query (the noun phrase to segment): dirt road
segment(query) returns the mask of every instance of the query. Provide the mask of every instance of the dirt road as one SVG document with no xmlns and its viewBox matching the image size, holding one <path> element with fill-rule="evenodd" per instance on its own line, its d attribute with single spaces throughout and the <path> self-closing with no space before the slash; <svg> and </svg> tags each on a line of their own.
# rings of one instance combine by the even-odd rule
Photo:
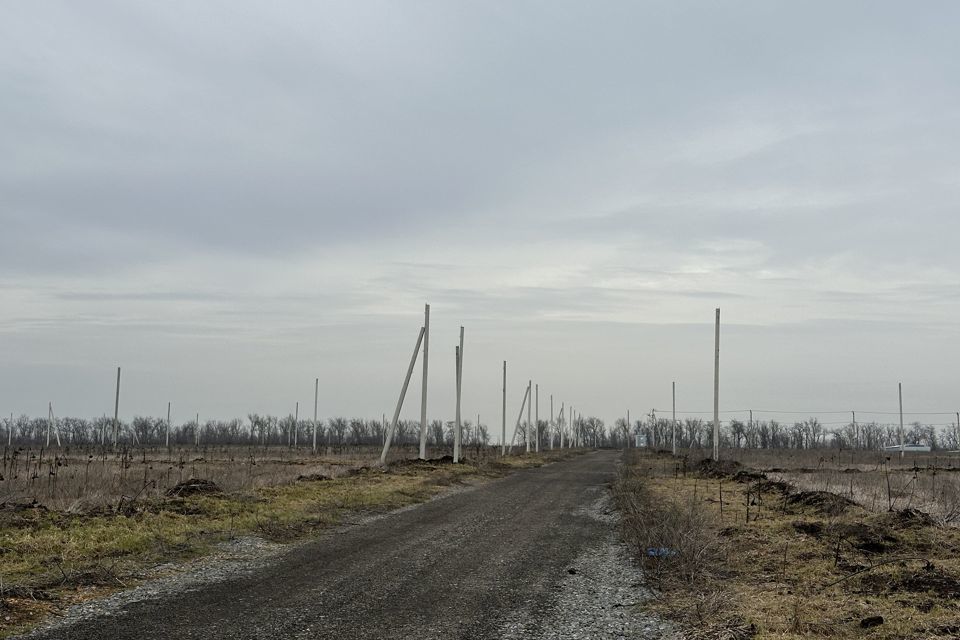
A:
<svg viewBox="0 0 960 640">
<path fill-rule="evenodd" d="M 257 571 L 181 593 L 129 603 L 109 616 L 83 620 L 68 627 L 55 628 L 30 637 L 68 639 L 223 638 L 233 640 L 260 638 L 412 639 L 426 638 L 570 637 L 558 629 L 549 629 L 551 616 L 556 615 L 563 582 L 576 575 L 584 552 L 610 543 L 614 523 L 588 513 L 601 501 L 615 470 L 617 452 L 597 452 L 537 469 L 531 469 L 352 528 L 329 533 L 297 548 Z M 590 616 L 615 603 L 589 604 L 577 616 Z M 588 634 L 577 637 L 609 637 Z M 610 637 L 623 637 L 621 630 Z"/>
</svg>

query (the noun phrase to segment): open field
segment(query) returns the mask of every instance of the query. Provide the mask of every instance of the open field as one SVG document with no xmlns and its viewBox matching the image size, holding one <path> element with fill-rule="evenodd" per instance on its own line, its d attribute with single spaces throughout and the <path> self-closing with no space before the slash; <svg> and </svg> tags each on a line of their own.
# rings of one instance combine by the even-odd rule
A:
<svg viewBox="0 0 960 640">
<path fill-rule="evenodd" d="M 53 467 L 55 474 L 30 471 L 33 464 L 47 470 L 46 462 L 13 462 L 11 468 L 21 485 L 29 479 L 33 492 L 11 491 L 0 508 L 0 634 L 5 635 L 28 626 L 53 609 L 130 585 L 149 567 L 199 556 L 220 542 L 250 535 L 273 541 L 289 541 L 366 514 L 376 514 L 429 499 L 453 485 L 504 475 L 514 469 L 539 465 L 576 454 L 571 450 L 499 458 L 498 451 L 485 450 L 464 464 L 454 465 L 445 459 L 423 462 L 400 458 L 383 468 L 371 466 L 371 451 L 333 457 L 316 457 L 287 450 L 240 458 L 233 449 L 222 448 L 200 455 L 168 457 L 166 451 L 140 451 L 135 455 L 114 454 L 84 462 L 80 456 Z"/>
<path fill-rule="evenodd" d="M 953 638 L 960 633 L 960 529 L 950 526 L 951 501 L 957 482 L 948 465 L 932 466 L 880 464 L 835 457 L 831 466 L 828 452 L 804 452 L 789 462 L 778 456 L 776 466 L 762 453 L 752 468 L 733 461 L 716 462 L 631 451 L 616 487 L 617 499 L 625 515 L 624 531 L 644 565 L 646 575 L 661 596 L 652 607 L 689 624 L 691 637 L 716 638 Z M 740 455 L 744 463 L 755 452 Z M 762 473 L 764 465 L 777 471 Z"/>
</svg>

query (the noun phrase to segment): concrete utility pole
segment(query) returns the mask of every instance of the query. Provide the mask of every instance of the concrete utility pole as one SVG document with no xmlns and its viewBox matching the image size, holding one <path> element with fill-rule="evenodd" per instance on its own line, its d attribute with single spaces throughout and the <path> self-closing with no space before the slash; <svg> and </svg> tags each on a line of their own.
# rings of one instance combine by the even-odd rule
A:
<svg viewBox="0 0 960 640">
<path fill-rule="evenodd" d="M 461 406 L 462 394 L 462 372 L 464 341 L 464 327 L 460 326 L 460 332 L 459 345 L 456 350 L 456 426 L 454 448 L 454 463 L 459 462 L 461 450 L 462 436 Z"/>
<path fill-rule="evenodd" d="M 293 447 L 297 449 L 298 443 L 299 419 L 299 403 L 297 400 L 295 410 L 295 419 L 293 425 Z"/>
<path fill-rule="evenodd" d="M 46 426 L 46 448 L 50 448 L 50 439 L 52 419 L 53 414 L 52 409 L 52 401 L 48 405 L 48 418 Z"/>
<path fill-rule="evenodd" d="M 851 411 L 852 417 L 852 424 L 854 432 L 854 441 L 851 445 L 853 449 L 859 446 L 859 433 L 856 415 L 855 411 Z"/>
<path fill-rule="evenodd" d="M 531 449 L 531 427 L 532 401 L 527 406 L 527 412 L 528 414 L 527 427 L 525 431 L 526 439 L 526 453 L 530 453 Z M 527 395 L 530 396 L 532 391 L 532 380 L 528 381 Z"/>
<path fill-rule="evenodd" d="M 460 440 L 461 418 L 460 374 L 460 348 L 458 344 L 455 348 L 455 361 L 456 381 L 455 385 L 456 405 L 455 414 L 454 439 L 453 462 L 458 464 L 459 460 Z"/>
<path fill-rule="evenodd" d="M 117 367 L 117 371 L 116 392 L 115 399 L 114 430 L 113 444 L 116 446 L 118 442 L 118 435 L 119 429 L 118 414 L 120 390 L 121 367 Z"/>
<path fill-rule="evenodd" d="M 317 452 L 317 441 L 318 419 L 318 401 L 319 379 L 315 378 L 315 398 L 313 419 L 312 432 L 312 451 L 315 455 Z"/>
<path fill-rule="evenodd" d="M 535 404 L 536 408 L 534 416 L 534 422 L 535 426 L 534 430 L 535 438 L 535 451 L 539 453 L 540 434 L 539 429 L 539 383 L 536 386 L 536 397 Z"/>
<path fill-rule="evenodd" d="M 554 415 L 553 394 L 551 394 L 550 398 L 550 450 L 554 450 L 555 423 L 554 420 Z"/>
<path fill-rule="evenodd" d="M 380 460 L 381 465 L 385 464 L 387 456 L 395 429 L 397 424 L 402 406 L 412 374 L 424 335 L 425 328 L 421 326 L 416 343 L 395 410 L 394 416 L 389 430 L 386 436 Z"/>
<path fill-rule="evenodd" d="M 12 447 L 13 424 L 14 424 L 13 418 L 13 414 L 11 411 L 10 418 L 10 422 L 8 423 L 7 436 L 7 443 L 8 447 Z"/>
<path fill-rule="evenodd" d="M 422 372 L 421 413 L 419 459 L 426 459 L 427 427 L 427 400 L 428 378 L 428 357 L 430 324 L 429 326 L 430 304 L 425 304 L 424 317 L 424 336 L 423 349 Z"/>
<path fill-rule="evenodd" d="M 561 450 L 564 448 L 565 441 L 564 437 L 566 424 L 565 420 L 565 404 L 561 402 L 561 408 L 560 412 L 558 416 L 558 420 L 559 440 L 560 438 L 559 446 Z"/>
<path fill-rule="evenodd" d="M 199 419 L 199 412 L 196 415 L 196 420 L 195 425 L 196 423 L 195 436 L 195 446 L 199 448 L 201 441 L 201 431 Z"/>
<path fill-rule="evenodd" d="M 672 384 L 672 455 L 676 456 L 677 452 L 676 447 L 676 428 L 677 424 L 676 417 L 676 384 L 675 380 Z"/>
<path fill-rule="evenodd" d="M 899 433 L 900 445 L 900 459 L 904 459 L 904 432 L 903 411 L 902 388 L 902 382 L 898 384 L 899 406 L 899 413 L 900 429 Z"/>
<path fill-rule="evenodd" d="M 167 413 L 165 445 L 169 450 L 170 444 L 171 420 L 171 402 L 168 401 Z"/>
<path fill-rule="evenodd" d="M 719 369 L 720 347 L 720 308 L 716 308 L 715 336 L 715 354 L 714 387 L 714 406 L 713 429 L 713 460 L 719 460 Z"/>
<path fill-rule="evenodd" d="M 501 445 L 501 456 L 504 456 L 506 452 L 505 433 L 506 419 L 506 394 L 507 372 L 507 361 L 503 361 L 503 377 L 502 400 L 502 422 Z"/>
</svg>

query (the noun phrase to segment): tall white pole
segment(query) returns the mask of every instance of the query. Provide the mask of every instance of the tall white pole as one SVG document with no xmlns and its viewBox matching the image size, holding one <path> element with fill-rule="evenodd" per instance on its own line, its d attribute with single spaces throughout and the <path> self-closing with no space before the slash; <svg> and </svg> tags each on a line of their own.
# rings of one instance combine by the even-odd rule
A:
<svg viewBox="0 0 960 640">
<path fill-rule="evenodd" d="M 561 450 L 564 448 L 565 440 L 564 436 L 565 434 L 565 423 L 566 419 L 565 408 L 565 403 L 561 403 L 561 409 L 558 418 L 558 424 L 560 443 L 559 441 L 559 446 Z"/>
<path fill-rule="evenodd" d="M 201 442 L 200 424 L 199 419 L 199 412 L 196 415 L 196 420 L 195 441 L 196 447 L 199 447 Z"/>
<path fill-rule="evenodd" d="M 430 305 L 425 303 L 424 318 L 424 336 L 423 349 L 422 372 L 421 413 L 419 459 L 426 459 L 427 427 L 427 400 L 428 378 L 428 361 L 429 339 L 430 323 L 429 325 L 430 313 Z"/>
<path fill-rule="evenodd" d="M 676 384 L 675 380 L 672 384 L 672 453 L 675 457 L 677 453 L 676 446 L 676 429 L 677 425 L 676 414 Z"/>
<path fill-rule="evenodd" d="M 534 421 L 535 446 L 535 450 L 538 454 L 539 452 L 540 435 L 539 428 L 539 383 L 536 386 L 536 399 Z"/>
<path fill-rule="evenodd" d="M 555 426 L 554 415 L 553 394 L 551 394 L 550 397 L 550 450 L 554 450 Z"/>
<path fill-rule="evenodd" d="M 528 418 L 527 423 L 527 428 L 525 429 L 526 441 L 526 453 L 530 453 L 531 449 L 531 426 L 532 402 L 530 402 L 527 407 Z M 532 380 L 528 380 L 528 385 L 527 392 L 528 398 L 531 394 L 532 388 Z"/>
<path fill-rule="evenodd" d="M 168 401 L 167 413 L 165 445 L 169 450 L 170 444 L 171 420 L 171 402 Z"/>
<path fill-rule="evenodd" d="M 319 379 L 315 378 L 315 398 L 313 419 L 312 432 L 312 450 L 315 455 L 317 452 L 317 442 L 318 420 L 318 403 Z"/>
<path fill-rule="evenodd" d="M 507 361 L 503 361 L 503 377 L 502 400 L 502 422 L 501 445 L 501 456 L 504 456 L 506 452 L 505 431 L 506 423 L 506 394 L 507 372 Z"/>
<path fill-rule="evenodd" d="M 902 388 L 902 382 L 898 384 L 899 406 L 899 413 L 900 429 L 899 433 L 900 447 L 900 458 L 903 459 L 904 455 L 904 432 L 903 411 Z"/>
<path fill-rule="evenodd" d="M 627 413 L 626 425 L 625 436 L 627 440 L 626 448 L 630 448 L 630 425 L 631 419 L 630 415 L 630 411 L 628 408 Z"/>
<path fill-rule="evenodd" d="M 115 402 L 114 427 L 114 446 L 116 446 L 118 442 L 118 434 L 119 430 L 118 413 L 119 404 L 120 386 L 121 368 L 117 367 L 117 374 L 116 389 Z"/>
<path fill-rule="evenodd" d="M 713 460 L 719 460 L 719 369 L 720 347 L 720 308 L 716 308 L 715 336 L 715 355 L 714 388 L 714 406 L 713 429 Z"/>
<path fill-rule="evenodd" d="M 462 372 L 464 341 L 464 326 L 460 327 L 459 345 L 456 351 L 456 392 L 457 396 L 456 403 L 456 426 L 454 448 L 454 463 L 459 462 L 461 450 L 462 434 L 461 408 L 462 396 Z"/>
<path fill-rule="evenodd" d="M 461 385 L 460 376 L 460 362 L 461 358 L 459 345 L 455 346 L 456 396 L 456 400 L 454 441 L 453 462 L 458 464 L 459 460 L 460 441 L 461 419 L 461 398 L 460 389 Z"/>
<path fill-rule="evenodd" d="M 386 436 L 380 460 L 381 465 L 385 463 L 392 439 L 398 420 L 407 389 L 409 384 L 424 335 L 425 329 L 421 327 L 402 388 L 399 396 L 391 426 Z"/>
<path fill-rule="evenodd" d="M 48 418 L 46 426 L 46 448 L 50 448 L 50 438 L 52 421 L 53 417 L 52 406 L 52 401 L 48 405 Z"/>
</svg>

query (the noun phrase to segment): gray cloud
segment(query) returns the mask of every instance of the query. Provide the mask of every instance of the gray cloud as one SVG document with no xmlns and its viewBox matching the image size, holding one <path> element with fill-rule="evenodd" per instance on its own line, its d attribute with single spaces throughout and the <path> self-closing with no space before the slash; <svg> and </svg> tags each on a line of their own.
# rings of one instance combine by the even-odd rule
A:
<svg viewBox="0 0 960 640">
<path fill-rule="evenodd" d="M 503 358 L 608 419 L 624 404 L 646 409 L 678 377 L 707 405 L 712 308 L 723 304 L 735 349 L 724 380 L 730 404 L 809 405 L 809 397 L 870 404 L 892 378 L 911 374 L 934 389 L 923 401 L 936 408 L 957 403 L 951 394 L 957 291 L 960 182 L 956 23 L 960 7 L 950 2 L 926 3 L 922 12 L 895 2 L 601 3 L 297 2 L 279 7 L 255 1 L 160 3 L 102 1 L 11 4 L 0 9 L 0 306 L 0 409 L 31 411 L 53 393 L 46 380 L 58 378 L 57 398 L 74 413 L 98 413 L 103 402 L 89 382 L 121 361 L 146 382 L 133 388 L 128 411 L 147 411 L 170 396 L 209 414 L 280 410 L 322 369 L 332 412 L 378 415 L 391 400 L 424 300 L 434 304 L 438 345 L 468 325 L 477 409 L 497 415 L 496 363 Z M 824 369 L 860 379 L 847 395 L 823 383 Z M 881 363 L 869 354 L 890 340 L 901 346 Z M 872 367 L 839 367 L 844 357 L 865 359 Z M 450 389 L 438 373 L 438 399 Z"/>
</svg>

